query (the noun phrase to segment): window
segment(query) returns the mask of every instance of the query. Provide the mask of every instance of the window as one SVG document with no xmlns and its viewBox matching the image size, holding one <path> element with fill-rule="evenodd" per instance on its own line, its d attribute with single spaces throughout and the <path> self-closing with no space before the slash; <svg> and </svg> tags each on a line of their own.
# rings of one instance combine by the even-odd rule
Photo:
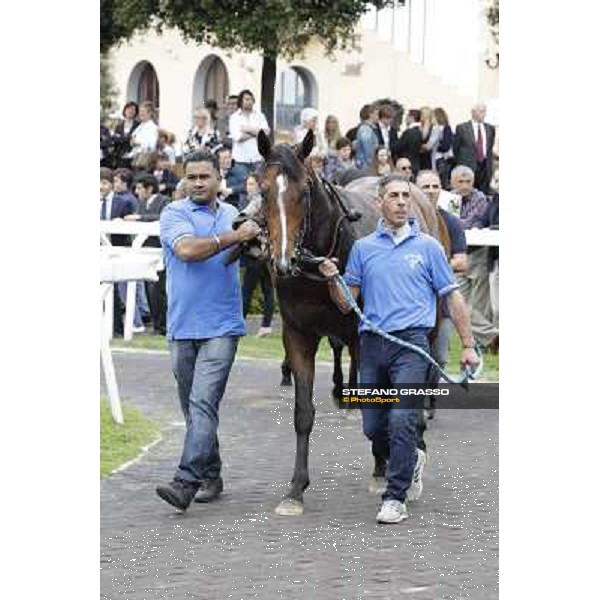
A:
<svg viewBox="0 0 600 600">
<path fill-rule="evenodd" d="M 316 81 L 312 73 L 302 67 L 292 67 L 282 72 L 278 77 L 275 96 L 276 100 L 276 129 L 291 132 L 300 122 L 300 114 L 302 109 L 309 106 L 317 108 L 316 87 Z"/>
</svg>

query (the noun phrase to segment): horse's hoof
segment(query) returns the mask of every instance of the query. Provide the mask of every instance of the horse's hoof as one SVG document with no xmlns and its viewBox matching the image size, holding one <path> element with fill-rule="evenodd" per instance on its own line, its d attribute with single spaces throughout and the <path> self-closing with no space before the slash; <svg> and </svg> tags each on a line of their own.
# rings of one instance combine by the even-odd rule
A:
<svg viewBox="0 0 600 600">
<path fill-rule="evenodd" d="M 281 380 L 280 386 L 283 387 L 291 387 L 292 385 L 292 380 L 290 376 L 283 376 Z"/>
<path fill-rule="evenodd" d="M 279 503 L 275 510 L 276 514 L 282 516 L 298 516 L 302 515 L 304 511 L 304 507 L 303 503 L 297 500 L 289 498 L 286 498 Z"/>
<path fill-rule="evenodd" d="M 373 477 L 369 485 L 369 493 L 383 494 L 387 488 L 387 480 L 383 477 Z"/>
</svg>

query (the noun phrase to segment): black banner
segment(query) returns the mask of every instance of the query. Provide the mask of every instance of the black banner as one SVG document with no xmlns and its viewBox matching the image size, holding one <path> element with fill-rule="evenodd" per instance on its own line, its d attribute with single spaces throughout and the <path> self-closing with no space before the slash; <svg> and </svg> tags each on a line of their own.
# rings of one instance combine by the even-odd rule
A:
<svg viewBox="0 0 600 600">
<path fill-rule="evenodd" d="M 469 383 L 466 387 L 456 384 L 393 384 L 361 383 L 355 385 L 343 384 L 342 398 L 338 400 L 338 407 L 345 409 L 360 408 L 364 409 L 388 407 L 393 408 L 424 408 L 430 405 L 430 399 L 434 399 L 438 409 L 499 409 L 499 383 Z"/>
</svg>

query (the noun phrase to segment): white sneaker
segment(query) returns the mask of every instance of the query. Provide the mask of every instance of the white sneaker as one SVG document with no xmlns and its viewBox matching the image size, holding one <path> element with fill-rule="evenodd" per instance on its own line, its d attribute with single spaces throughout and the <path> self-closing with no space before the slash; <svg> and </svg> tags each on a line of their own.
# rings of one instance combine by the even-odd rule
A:
<svg viewBox="0 0 600 600">
<path fill-rule="evenodd" d="M 272 327 L 260 327 L 258 333 L 257 332 L 257 337 L 265 337 L 271 334 L 272 334 Z"/>
<path fill-rule="evenodd" d="M 145 332 L 146 329 L 144 325 L 139 326 L 135 326 L 135 324 L 132 328 L 132 332 L 135 333 L 141 333 Z"/>
<path fill-rule="evenodd" d="M 398 523 L 404 520 L 408 517 L 406 505 L 400 501 L 391 499 L 384 501 L 376 518 L 377 522 L 391 524 Z"/>
<path fill-rule="evenodd" d="M 423 489 L 422 474 L 427 461 L 426 453 L 422 450 L 417 448 L 417 460 L 414 471 L 412 483 L 406 494 L 406 500 L 410 502 L 417 500 L 421 496 Z"/>
</svg>

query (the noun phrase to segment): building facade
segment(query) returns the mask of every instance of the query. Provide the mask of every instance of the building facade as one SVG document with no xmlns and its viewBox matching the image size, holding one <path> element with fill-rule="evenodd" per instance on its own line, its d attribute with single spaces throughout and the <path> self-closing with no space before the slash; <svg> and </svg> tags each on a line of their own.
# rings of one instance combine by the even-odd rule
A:
<svg viewBox="0 0 600 600">
<path fill-rule="evenodd" d="M 279 60 L 276 93 L 276 130 L 289 130 L 298 123 L 300 110 L 309 105 L 319 110 L 321 127 L 329 113 L 338 116 L 343 132 L 358 123 L 358 110 L 364 103 L 386 97 L 394 98 L 407 109 L 428 106 L 445 108 L 453 125 L 469 118 L 471 105 L 479 99 L 488 102 L 488 121 L 498 125 L 498 69 L 489 67 L 490 36 L 482 0 L 406 0 L 405 5 L 381 10 L 371 10 L 360 22 L 360 51 L 339 53 L 326 57 L 320 44 L 314 42 L 308 46 L 303 57 L 293 61 Z M 152 100 L 158 108 L 160 125 L 175 134 L 180 141 L 191 125 L 193 109 L 209 99 L 215 99 L 220 105 L 226 97 L 245 88 L 252 89 L 259 102 L 262 60 L 259 54 L 231 52 L 215 47 L 186 42 L 176 30 L 166 30 L 160 35 L 152 31 L 135 37 L 110 52 L 120 107 L 128 100 L 138 101 Z"/>
</svg>

